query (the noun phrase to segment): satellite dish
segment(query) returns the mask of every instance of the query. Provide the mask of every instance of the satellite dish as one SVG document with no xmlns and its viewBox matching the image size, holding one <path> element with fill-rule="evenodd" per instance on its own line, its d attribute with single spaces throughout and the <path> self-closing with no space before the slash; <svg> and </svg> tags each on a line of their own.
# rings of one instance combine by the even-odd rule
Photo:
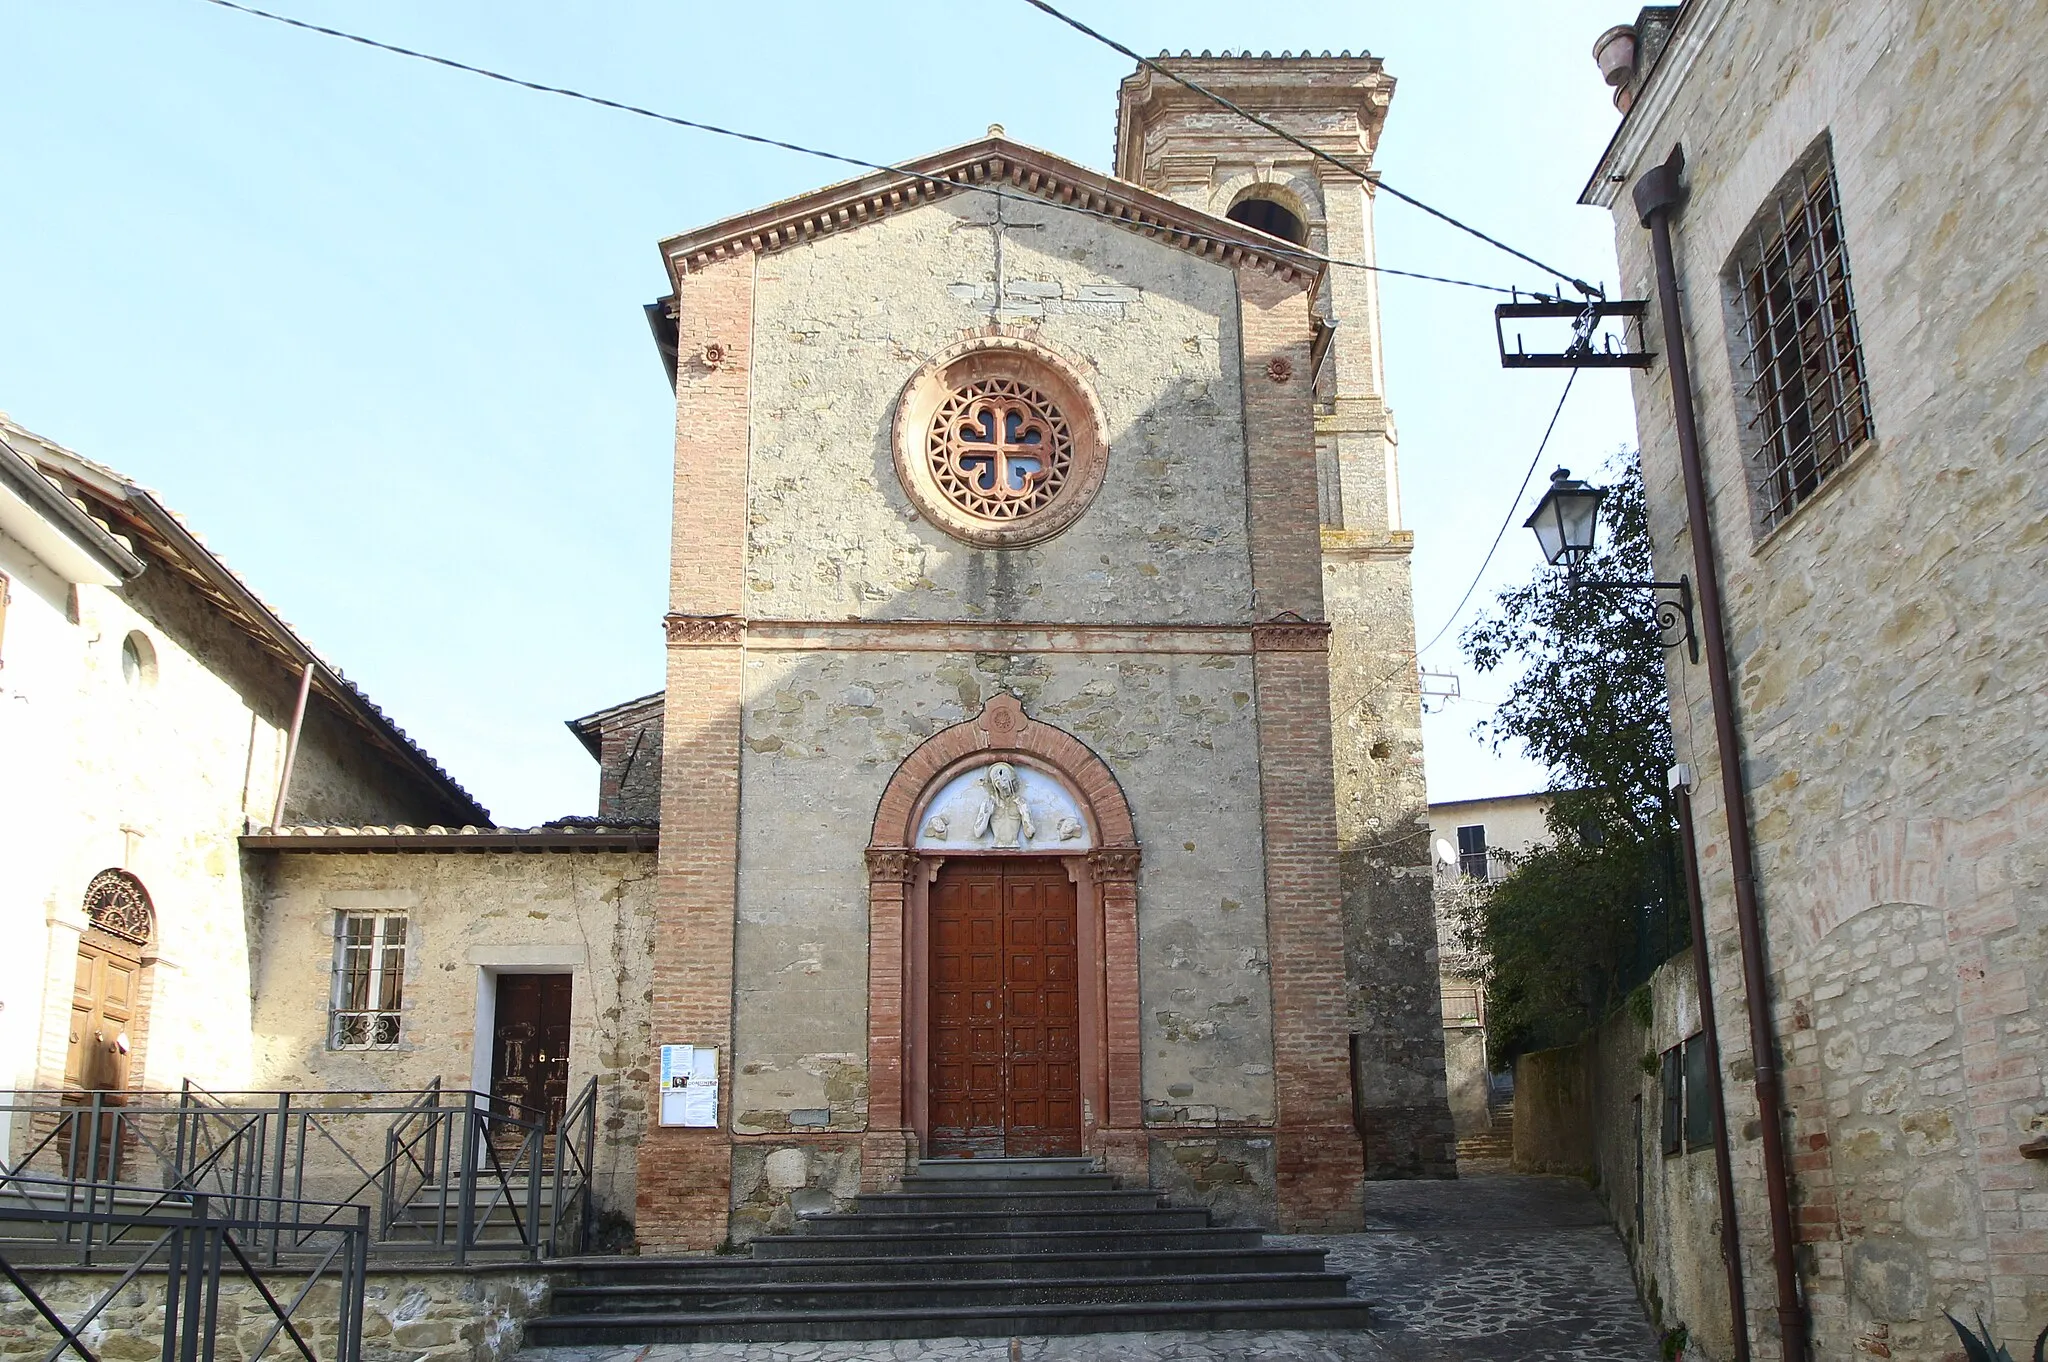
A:
<svg viewBox="0 0 2048 1362">
<path fill-rule="evenodd" d="M 1438 860 L 1445 866 L 1454 866 L 1457 862 L 1457 854 L 1451 845 L 1447 840 L 1439 838 L 1435 843 L 1435 853 Z"/>
</svg>

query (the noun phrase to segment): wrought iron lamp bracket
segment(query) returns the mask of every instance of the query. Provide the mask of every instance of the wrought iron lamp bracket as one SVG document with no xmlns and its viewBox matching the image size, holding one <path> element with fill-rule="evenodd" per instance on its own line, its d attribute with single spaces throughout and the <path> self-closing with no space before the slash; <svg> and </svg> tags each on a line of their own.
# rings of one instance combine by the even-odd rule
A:
<svg viewBox="0 0 2048 1362">
<path fill-rule="evenodd" d="M 1659 641 L 1665 648 L 1685 647 L 1690 661 L 1697 666 L 1700 659 L 1694 616 L 1694 595 L 1689 576 L 1683 574 L 1675 581 L 1598 581 L 1583 579 L 1575 570 L 1569 575 L 1574 587 L 1595 590 L 1618 591 L 1643 590 L 1674 593 L 1675 599 L 1660 599 L 1655 602 Z"/>
</svg>

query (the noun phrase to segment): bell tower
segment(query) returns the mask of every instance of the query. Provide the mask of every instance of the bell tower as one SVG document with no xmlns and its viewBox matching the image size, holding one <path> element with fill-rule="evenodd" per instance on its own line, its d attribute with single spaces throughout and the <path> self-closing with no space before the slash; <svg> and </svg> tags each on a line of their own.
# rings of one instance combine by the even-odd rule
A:
<svg viewBox="0 0 2048 1362">
<path fill-rule="evenodd" d="M 1447 1099 L 1411 584 L 1412 534 L 1400 526 L 1396 428 L 1385 400 L 1376 272 L 1353 265 L 1327 266 L 1315 306 L 1314 393 L 1324 599 L 1330 625 L 1330 687 L 1354 1089 L 1364 1134 L 1368 1177 L 1455 1176 L 1455 1138 Z M 1123 81 L 1119 94 L 1115 172 L 1119 177 L 1344 262 L 1374 263 L 1372 162 L 1394 87 L 1380 60 L 1367 54 L 1209 55 L 1159 59 L 1186 78 L 1367 172 L 1363 179 L 1317 158 L 1165 76 L 1143 67 Z"/>
</svg>

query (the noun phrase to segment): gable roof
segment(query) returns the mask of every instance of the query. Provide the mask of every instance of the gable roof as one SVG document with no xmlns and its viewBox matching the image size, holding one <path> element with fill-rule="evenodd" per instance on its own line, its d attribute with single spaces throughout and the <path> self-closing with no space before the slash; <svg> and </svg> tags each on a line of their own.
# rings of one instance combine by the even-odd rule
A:
<svg viewBox="0 0 2048 1362">
<path fill-rule="evenodd" d="M 111 586 L 140 575 L 146 565 L 64 493 L 0 433 L 0 531 L 7 532 L 71 581 Z"/>
<path fill-rule="evenodd" d="M 622 722 L 644 721 L 664 712 L 665 691 L 658 691 L 648 695 L 614 705 L 580 718 L 565 721 L 565 725 L 576 735 L 593 757 L 602 760 L 602 735 L 604 729 Z"/>
<path fill-rule="evenodd" d="M 772 253 L 827 234 L 856 229 L 887 216 L 960 193 L 988 189 L 1074 206 L 1124 230 L 1147 236 L 1229 268 L 1249 264 L 1305 288 L 1315 288 L 1324 266 L 1315 255 L 1245 225 L 1188 206 L 1130 182 L 1091 169 L 1053 153 L 995 136 L 988 137 L 799 195 L 668 238 L 660 244 L 674 286 L 683 274 L 714 261 L 745 252 Z"/>
<path fill-rule="evenodd" d="M 290 672 L 297 674 L 309 663 L 313 666 L 313 688 L 402 770 L 414 776 L 446 801 L 451 817 L 465 823 L 490 824 L 489 812 L 354 684 L 323 658 L 150 491 L 115 471 L 27 431 L 0 414 L 0 436 L 67 499 L 83 503 L 87 515 L 136 547 L 138 558 L 172 573 L 196 590 L 206 602 Z"/>
</svg>

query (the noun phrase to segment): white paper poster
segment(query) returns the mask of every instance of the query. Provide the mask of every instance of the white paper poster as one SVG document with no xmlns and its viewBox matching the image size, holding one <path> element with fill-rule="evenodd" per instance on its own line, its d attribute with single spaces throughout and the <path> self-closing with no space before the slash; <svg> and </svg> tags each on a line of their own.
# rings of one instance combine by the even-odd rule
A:
<svg viewBox="0 0 2048 1362">
<path fill-rule="evenodd" d="M 664 1126 L 713 1127 L 718 1126 L 718 1051 L 717 1047 L 686 1045 L 662 1045 L 660 1049 L 660 1124 Z"/>
</svg>

